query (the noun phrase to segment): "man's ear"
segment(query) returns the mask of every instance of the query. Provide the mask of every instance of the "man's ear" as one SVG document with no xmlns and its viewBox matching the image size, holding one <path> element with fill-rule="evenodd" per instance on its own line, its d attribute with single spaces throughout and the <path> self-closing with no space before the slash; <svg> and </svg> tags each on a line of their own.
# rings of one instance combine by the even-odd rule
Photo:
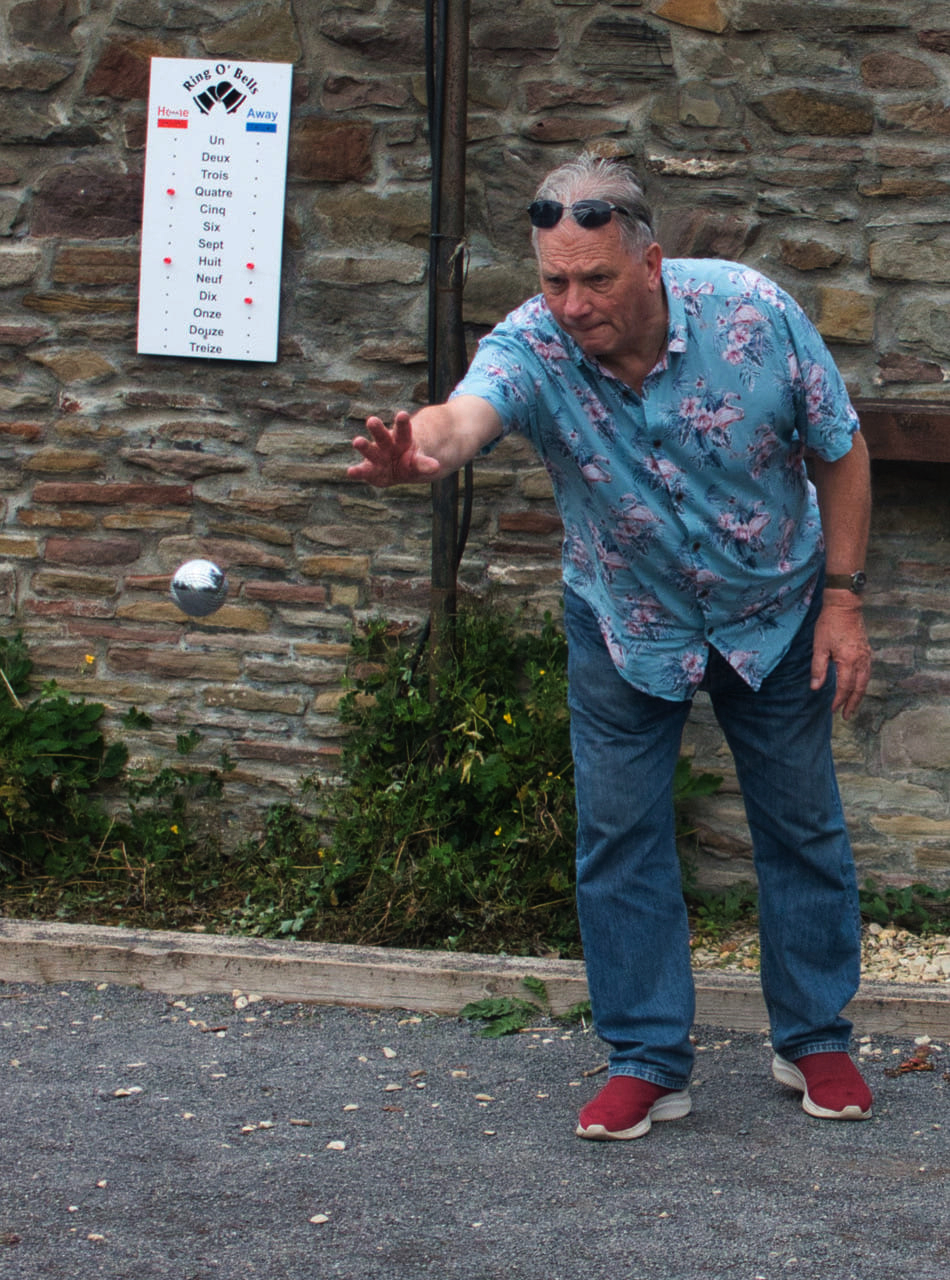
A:
<svg viewBox="0 0 950 1280">
<path fill-rule="evenodd" d="M 661 288 L 663 256 L 661 246 L 656 242 L 652 242 L 644 252 L 644 262 L 647 269 L 649 285 L 653 290 Z"/>
</svg>

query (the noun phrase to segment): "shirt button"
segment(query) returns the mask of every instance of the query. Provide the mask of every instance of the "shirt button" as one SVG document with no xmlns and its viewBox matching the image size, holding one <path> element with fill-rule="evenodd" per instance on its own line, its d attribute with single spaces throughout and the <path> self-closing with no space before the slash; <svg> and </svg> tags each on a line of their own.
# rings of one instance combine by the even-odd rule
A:
<svg viewBox="0 0 950 1280">
<path fill-rule="evenodd" d="M 695 552 L 699 551 L 701 547 L 701 542 L 697 541 L 692 544 L 692 550 Z"/>
<path fill-rule="evenodd" d="M 654 439 L 652 443 L 652 448 L 656 449 L 660 448 L 662 441 L 659 439 Z"/>
</svg>

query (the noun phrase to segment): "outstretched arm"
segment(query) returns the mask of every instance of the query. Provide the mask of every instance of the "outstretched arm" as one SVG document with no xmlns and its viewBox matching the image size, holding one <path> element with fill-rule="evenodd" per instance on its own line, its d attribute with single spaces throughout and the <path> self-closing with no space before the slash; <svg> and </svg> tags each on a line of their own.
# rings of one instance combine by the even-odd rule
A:
<svg viewBox="0 0 950 1280">
<path fill-rule="evenodd" d="M 863 437 L 856 433 L 849 454 L 834 462 L 814 459 L 814 475 L 826 545 L 826 565 L 829 574 L 850 574 L 864 567 L 869 530 L 871 502 L 868 451 Z M 832 711 L 840 709 L 845 720 L 857 710 L 869 682 L 871 652 L 865 629 L 860 598 L 849 591 L 826 588 L 821 612 L 815 630 L 811 687 L 816 690 L 825 683 L 829 662 L 835 663 L 838 685 Z"/>
<path fill-rule="evenodd" d="M 503 425 L 500 417 L 488 401 L 476 396 L 459 396 L 444 404 L 425 408 L 412 417 L 405 411 L 396 412 L 392 429 L 386 427 L 380 418 L 372 416 L 366 420 L 369 437 L 357 436 L 352 445 L 363 456 L 363 461 L 348 467 L 347 474 L 351 479 L 364 481 L 376 487 L 386 487 L 394 484 L 431 482 L 457 471 L 500 434 Z"/>
</svg>

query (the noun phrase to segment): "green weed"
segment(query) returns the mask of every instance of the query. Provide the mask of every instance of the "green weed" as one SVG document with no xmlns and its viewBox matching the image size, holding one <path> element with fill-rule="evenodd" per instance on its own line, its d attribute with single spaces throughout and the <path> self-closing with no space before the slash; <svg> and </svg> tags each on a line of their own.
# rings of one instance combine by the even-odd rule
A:
<svg viewBox="0 0 950 1280">
<path fill-rule="evenodd" d="M 0 637 L 0 858 L 0 871 L 10 875 L 34 874 L 63 877 L 85 869 L 107 842 L 114 824 L 101 800 L 101 788 L 123 772 L 128 751 L 120 744 L 107 745 L 98 725 L 104 713 L 103 705 L 68 698 L 50 681 L 32 698 L 29 679 L 33 665 L 21 638 Z"/>
<path fill-rule="evenodd" d="M 950 889 L 938 890 L 923 883 L 915 883 L 904 886 L 884 885 L 868 877 L 859 891 L 862 917 L 872 923 L 891 925 L 921 934 L 944 932 L 950 929 Z"/>
<path fill-rule="evenodd" d="M 36 693 L 31 688 L 32 663 L 21 635 L 0 638 L 0 877 L 11 900 L 43 914 L 66 918 L 95 918 L 98 912 L 113 914 L 162 902 L 180 919 L 188 901 L 214 889 L 219 882 L 212 865 L 217 842 L 211 822 L 204 815 L 204 802 L 220 794 L 220 776 L 216 770 L 165 767 L 153 776 L 126 770 L 128 751 L 123 742 L 107 742 L 100 727 L 104 705 L 66 696 L 50 681 Z M 178 736 L 177 749 L 183 759 L 193 752 L 201 737 L 193 731 Z M 149 717 L 132 707 L 123 719 L 125 728 L 149 728 Z"/>
<path fill-rule="evenodd" d="M 546 987 L 542 980 L 529 975 L 524 978 L 521 985 L 535 997 L 534 1001 L 519 997 L 492 997 L 469 1003 L 460 1010 L 459 1017 L 482 1024 L 478 1034 L 486 1038 L 496 1038 L 517 1032 L 536 1023 L 540 1019 L 550 1022 L 554 1021 L 564 1024 L 576 1022 L 586 1022 L 591 1013 L 589 1001 L 582 1002 L 560 1015 L 554 1015 L 551 1009 Z"/>
</svg>

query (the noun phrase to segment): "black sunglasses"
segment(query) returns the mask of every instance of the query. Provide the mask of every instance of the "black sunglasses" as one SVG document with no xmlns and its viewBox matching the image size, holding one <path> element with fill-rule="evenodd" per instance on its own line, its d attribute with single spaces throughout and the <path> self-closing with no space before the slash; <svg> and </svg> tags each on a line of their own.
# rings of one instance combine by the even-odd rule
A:
<svg viewBox="0 0 950 1280">
<path fill-rule="evenodd" d="M 535 228 L 550 229 L 557 225 L 566 211 L 570 213 L 575 222 L 584 229 L 595 229 L 606 225 L 610 220 L 613 213 L 631 216 L 627 210 L 603 200 L 595 199 L 585 199 L 568 206 L 558 201 L 547 199 L 537 199 L 527 208 L 531 223 Z"/>
</svg>

